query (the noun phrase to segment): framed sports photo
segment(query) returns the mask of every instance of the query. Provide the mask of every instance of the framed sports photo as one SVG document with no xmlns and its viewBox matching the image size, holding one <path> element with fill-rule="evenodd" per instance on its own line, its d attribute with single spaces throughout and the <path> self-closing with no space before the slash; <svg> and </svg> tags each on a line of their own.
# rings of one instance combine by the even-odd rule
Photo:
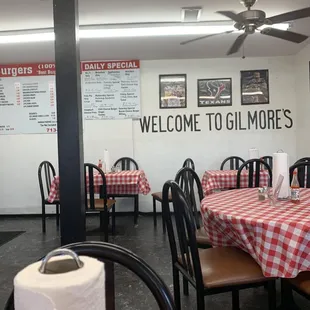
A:
<svg viewBox="0 0 310 310">
<path fill-rule="evenodd" d="M 250 71 L 241 71 L 241 104 L 244 105 L 269 104 L 269 70 L 252 70 Z"/>
<path fill-rule="evenodd" d="M 198 107 L 222 106 L 232 106 L 232 78 L 218 78 L 216 79 L 201 79 L 197 80 L 198 96 Z"/>
<path fill-rule="evenodd" d="M 160 99 L 159 101 L 161 109 L 182 108 L 187 108 L 187 79 L 186 74 L 173 74 L 169 75 L 159 75 L 159 95 Z"/>
</svg>

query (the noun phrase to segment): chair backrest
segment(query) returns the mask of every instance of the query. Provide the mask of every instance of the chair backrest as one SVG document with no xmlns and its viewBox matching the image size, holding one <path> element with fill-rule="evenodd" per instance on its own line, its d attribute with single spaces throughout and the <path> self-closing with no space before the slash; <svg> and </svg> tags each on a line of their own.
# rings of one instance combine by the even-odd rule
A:
<svg viewBox="0 0 310 310">
<path fill-rule="evenodd" d="M 123 170 L 139 170 L 139 167 L 136 161 L 133 159 L 129 157 L 123 157 L 119 159 L 114 163 L 114 167 L 115 166 L 119 165 L 122 171 Z"/>
<path fill-rule="evenodd" d="M 52 164 L 48 161 L 44 161 L 39 165 L 38 170 L 38 176 L 41 199 L 44 200 L 49 196 L 51 184 L 56 174 L 55 170 Z"/>
<path fill-rule="evenodd" d="M 110 243 L 96 242 L 82 242 L 65 246 L 64 248 L 70 249 L 79 255 L 88 256 L 101 260 L 119 264 L 130 270 L 140 278 L 145 283 L 152 293 L 155 298 L 160 310 L 175 310 L 176 308 L 169 289 L 163 281 L 149 265 L 142 259 L 132 252 L 122 247 Z M 108 277 L 109 273 L 107 269 L 108 264 L 106 264 L 106 309 L 114 309 L 115 300 L 113 294 L 109 294 L 108 290 L 112 285 L 114 291 L 114 280 Z M 5 310 L 14 310 L 14 295 L 12 293 L 5 307 Z M 112 275 L 114 279 L 114 274 L 112 274 Z M 113 298 L 112 303 L 111 298 Z"/>
<path fill-rule="evenodd" d="M 310 162 L 310 157 L 305 157 L 303 158 L 302 158 L 296 161 L 295 164 L 302 162 Z"/>
<path fill-rule="evenodd" d="M 263 156 L 261 159 L 267 163 L 272 170 L 273 168 L 273 157 L 271 156 Z"/>
<path fill-rule="evenodd" d="M 222 162 L 220 169 L 220 170 L 224 170 L 225 165 L 229 162 L 229 170 L 238 170 L 241 165 L 246 161 L 241 158 L 241 157 L 236 156 L 232 156 L 227 158 Z"/>
<path fill-rule="evenodd" d="M 163 187 L 163 212 L 168 234 L 173 266 L 179 265 L 186 273 L 188 278 L 199 287 L 203 285 L 201 267 L 199 258 L 198 249 L 196 238 L 196 232 L 195 221 L 189 205 L 183 192 L 176 182 L 172 181 L 167 181 Z M 173 208 L 175 221 L 173 221 L 171 211 L 169 206 L 168 193 L 171 190 Z"/>
<path fill-rule="evenodd" d="M 240 188 L 241 178 L 241 173 L 243 169 L 247 169 L 248 171 L 248 186 L 249 188 L 260 187 L 261 183 L 261 167 L 262 167 L 267 170 L 268 170 L 269 177 L 268 184 L 270 186 L 272 186 L 272 171 L 270 167 L 266 162 L 261 159 L 252 159 L 247 161 L 243 164 L 241 166 L 238 170 L 237 175 L 237 186 L 238 190 Z"/>
<path fill-rule="evenodd" d="M 184 168 L 187 167 L 192 169 L 195 170 L 195 166 L 194 162 L 191 158 L 187 158 L 184 162 L 182 167 Z"/>
<path fill-rule="evenodd" d="M 183 191 L 188 202 L 191 208 L 195 222 L 196 229 L 199 229 L 201 227 L 200 220 L 200 216 L 198 212 L 197 206 L 196 197 L 200 200 L 198 202 L 199 206 L 203 198 L 203 191 L 201 183 L 199 178 L 196 172 L 192 168 L 185 167 L 178 171 L 175 178 L 175 181 L 180 187 Z M 195 195 L 198 194 L 198 197 Z"/>
<path fill-rule="evenodd" d="M 85 210 L 95 210 L 95 195 L 97 191 L 96 190 L 95 179 L 94 174 L 96 174 L 96 178 L 98 178 L 102 179 L 102 184 L 99 189 L 100 193 L 100 198 L 103 199 L 104 203 L 105 204 L 101 207 L 105 207 L 107 202 L 107 195 L 106 180 L 104 172 L 97 166 L 93 164 L 89 163 L 85 163 L 84 165 L 84 169 L 85 191 Z"/>
<path fill-rule="evenodd" d="M 292 181 L 293 175 L 294 170 L 297 169 L 297 174 L 300 187 L 305 188 L 310 188 L 310 162 L 304 161 L 302 162 L 298 162 L 291 166 L 289 170 L 290 174 L 290 182 Z"/>
</svg>

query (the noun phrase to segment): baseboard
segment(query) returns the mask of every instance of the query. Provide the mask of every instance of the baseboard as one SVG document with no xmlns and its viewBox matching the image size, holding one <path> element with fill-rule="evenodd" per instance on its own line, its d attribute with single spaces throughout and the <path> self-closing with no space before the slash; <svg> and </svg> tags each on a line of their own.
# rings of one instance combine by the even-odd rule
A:
<svg viewBox="0 0 310 310">
<path fill-rule="evenodd" d="M 41 214 L 37 214 L 33 213 L 35 214 L 0 214 L 0 218 L 14 218 L 18 217 L 19 218 L 33 218 L 40 217 L 40 219 L 42 215 Z M 116 216 L 133 216 L 134 214 L 134 212 L 116 212 Z M 153 212 L 139 212 L 139 215 L 144 216 L 153 216 Z M 54 217 L 57 215 L 53 214 L 46 214 L 47 217 Z M 86 215 L 89 217 L 90 216 L 96 216 L 96 214 L 94 213 L 90 213 Z M 157 214 L 161 214 L 161 212 L 157 212 Z"/>
</svg>

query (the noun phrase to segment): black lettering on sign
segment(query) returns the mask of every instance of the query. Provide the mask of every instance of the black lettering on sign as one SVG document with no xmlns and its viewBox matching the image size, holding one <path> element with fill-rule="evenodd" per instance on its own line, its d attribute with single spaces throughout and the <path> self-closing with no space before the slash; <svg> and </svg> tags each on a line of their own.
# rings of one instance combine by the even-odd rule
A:
<svg viewBox="0 0 310 310">
<path fill-rule="evenodd" d="M 222 130 L 222 115 L 220 113 L 216 113 L 215 116 L 215 129 L 219 131 Z"/>
<path fill-rule="evenodd" d="M 268 129 L 274 129 L 275 127 L 275 111 L 271 110 L 269 110 L 267 111 L 268 117 Z"/>
<path fill-rule="evenodd" d="M 234 125 L 234 121 L 232 119 L 233 115 L 230 111 L 226 116 L 226 128 L 229 130 L 233 130 Z"/>
<path fill-rule="evenodd" d="M 239 121 L 239 130 L 246 130 L 246 128 L 244 127 L 242 127 L 242 117 L 241 112 L 238 113 Z"/>
<path fill-rule="evenodd" d="M 258 128 L 258 120 L 257 111 L 253 112 L 253 115 L 249 110 L 248 113 L 248 129 L 249 129 L 253 128 L 251 126 L 252 124 L 257 131 Z"/>
<path fill-rule="evenodd" d="M 253 130 L 278 130 L 284 128 L 293 128 L 293 123 L 292 112 L 288 109 L 277 109 L 273 110 L 263 110 L 240 112 L 242 111 L 223 113 L 205 113 L 207 122 L 206 126 L 208 131 L 220 131 L 224 129 L 230 131 L 234 130 L 238 131 Z M 147 132 L 158 133 L 185 132 L 191 131 L 192 132 L 200 132 L 202 131 L 199 125 L 200 118 L 200 114 L 191 114 L 187 115 L 183 114 L 182 115 L 154 116 L 145 116 L 139 120 L 142 133 L 149 133 Z"/>
<path fill-rule="evenodd" d="M 190 115 L 188 120 L 186 115 L 184 115 L 184 130 L 186 133 L 186 129 L 187 127 L 191 129 L 192 132 L 193 130 L 193 115 Z"/>
<path fill-rule="evenodd" d="M 266 129 L 267 124 L 266 117 L 266 112 L 263 110 L 262 109 L 259 113 L 259 123 L 260 129 Z"/>
<path fill-rule="evenodd" d="M 159 118 L 156 116 L 152 116 L 152 131 L 153 133 L 157 133 L 158 131 L 158 130 L 154 128 L 157 127 L 157 124 L 155 120 L 155 119 Z"/>
<path fill-rule="evenodd" d="M 284 111 L 283 109 L 284 116 L 288 119 L 289 123 L 289 125 L 285 124 L 285 127 L 288 128 L 292 128 L 293 126 L 293 121 L 291 117 L 289 116 L 291 113 L 291 111 L 287 109 L 285 109 Z"/>
<path fill-rule="evenodd" d="M 167 118 L 167 129 L 169 132 L 173 132 L 174 130 L 174 129 L 170 127 L 170 122 L 168 121 L 172 118 L 173 120 L 173 116 L 171 115 L 170 114 Z"/>
<path fill-rule="evenodd" d="M 198 128 L 199 123 L 198 125 L 198 119 L 197 118 L 201 115 L 199 114 L 194 114 L 194 130 L 195 132 L 199 132 L 202 130 Z"/>
<path fill-rule="evenodd" d="M 206 113 L 206 116 L 209 116 L 209 130 L 212 131 L 212 121 L 211 116 L 215 114 L 216 113 Z"/>
<path fill-rule="evenodd" d="M 181 115 L 177 115 L 175 118 L 175 129 L 177 132 L 181 132 L 182 130 L 182 119 Z"/>
<path fill-rule="evenodd" d="M 276 112 L 276 124 L 275 128 L 278 129 L 282 129 L 282 125 L 281 127 L 279 124 L 281 120 L 281 117 L 278 115 L 281 113 L 281 109 L 278 109 L 274 112 Z"/>
</svg>

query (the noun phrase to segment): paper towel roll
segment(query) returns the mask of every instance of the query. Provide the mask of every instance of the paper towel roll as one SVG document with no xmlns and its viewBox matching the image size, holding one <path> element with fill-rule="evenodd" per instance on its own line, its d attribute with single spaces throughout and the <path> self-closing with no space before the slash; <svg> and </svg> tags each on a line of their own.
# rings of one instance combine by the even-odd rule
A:
<svg viewBox="0 0 310 310">
<path fill-rule="evenodd" d="M 272 182 L 274 187 L 276 186 L 278 179 L 279 175 L 282 174 L 284 178 L 278 198 L 285 199 L 289 197 L 290 192 L 289 173 L 289 168 L 288 155 L 289 154 L 280 152 L 278 153 L 274 153 L 273 156 L 273 178 Z"/>
<path fill-rule="evenodd" d="M 55 274 L 43 274 L 39 272 L 40 262 L 30 265 L 17 274 L 14 280 L 14 296 L 15 310 L 83 310 L 87 309 L 96 310 L 106 309 L 105 300 L 105 281 L 104 264 L 93 258 L 82 256 L 79 259 L 85 264 L 82 268 L 65 273 Z M 68 256 L 54 257 L 49 261 L 68 259 Z"/>
<path fill-rule="evenodd" d="M 249 155 L 249 159 L 255 159 L 259 158 L 259 152 L 257 148 L 250 148 L 248 152 Z"/>
<path fill-rule="evenodd" d="M 106 149 L 104 151 L 104 159 L 106 170 L 106 172 L 111 172 L 111 168 L 110 157 L 109 151 Z"/>
</svg>

